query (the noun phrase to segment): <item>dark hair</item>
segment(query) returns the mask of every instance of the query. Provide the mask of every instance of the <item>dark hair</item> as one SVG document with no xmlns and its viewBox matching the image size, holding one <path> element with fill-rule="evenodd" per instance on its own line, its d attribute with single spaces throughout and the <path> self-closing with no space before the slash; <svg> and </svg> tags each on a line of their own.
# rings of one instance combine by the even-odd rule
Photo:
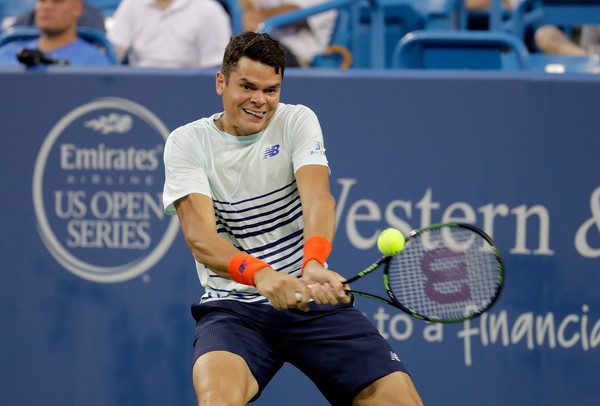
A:
<svg viewBox="0 0 600 406">
<path fill-rule="evenodd" d="M 242 57 L 246 57 L 254 61 L 273 67 L 276 74 L 283 76 L 285 68 L 285 58 L 284 53 L 278 41 L 272 38 L 267 34 L 247 31 L 236 36 L 232 36 L 225 50 L 221 67 L 221 71 L 224 75 L 226 80 L 228 80 L 230 73 L 236 69 L 238 62 Z"/>
</svg>

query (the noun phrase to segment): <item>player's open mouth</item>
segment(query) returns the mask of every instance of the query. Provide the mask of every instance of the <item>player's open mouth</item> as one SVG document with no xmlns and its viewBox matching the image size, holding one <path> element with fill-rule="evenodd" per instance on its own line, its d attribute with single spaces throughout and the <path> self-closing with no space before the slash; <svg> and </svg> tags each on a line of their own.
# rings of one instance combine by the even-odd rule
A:
<svg viewBox="0 0 600 406">
<path fill-rule="evenodd" d="M 258 118 L 263 118 L 266 116 L 266 112 L 262 111 L 254 111 L 244 108 L 241 109 L 247 114 Z"/>
</svg>

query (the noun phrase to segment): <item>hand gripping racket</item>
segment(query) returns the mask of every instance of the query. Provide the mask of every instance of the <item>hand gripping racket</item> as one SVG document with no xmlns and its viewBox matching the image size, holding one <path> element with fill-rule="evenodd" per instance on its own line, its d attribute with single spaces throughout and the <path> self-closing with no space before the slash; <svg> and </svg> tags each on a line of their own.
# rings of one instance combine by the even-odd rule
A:
<svg viewBox="0 0 600 406">
<path fill-rule="evenodd" d="M 503 285 L 504 269 L 500 253 L 492 239 L 481 230 L 469 224 L 455 223 L 433 225 L 412 231 L 406 241 L 403 251 L 393 256 L 385 256 L 343 283 L 347 284 L 365 276 L 382 266 L 384 286 L 389 298 L 383 298 L 373 294 L 350 289 L 348 293 L 375 299 L 396 307 L 412 316 L 426 321 L 448 323 L 458 322 L 478 316 L 491 307 L 498 297 Z"/>
</svg>

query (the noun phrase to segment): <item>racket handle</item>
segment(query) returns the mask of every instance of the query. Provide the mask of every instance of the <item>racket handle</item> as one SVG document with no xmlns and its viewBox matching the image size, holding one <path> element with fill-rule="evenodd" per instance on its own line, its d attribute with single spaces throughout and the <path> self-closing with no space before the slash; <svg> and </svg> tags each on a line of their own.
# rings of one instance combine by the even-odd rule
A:
<svg viewBox="0 0 600 406">
<path fill-rule="evenodd" d="M 295 294 L 296 302 L 299 303 L 302 301 L 303 297 L 302 293 L 298 292 L 295 292 Z M 352 292 L 351 290 L 347 289 L 346 288 L 345 292 L 351 294 Z M 313 301 L 312 297 L 309 301 Z M 309 287 L 311 286 L 315 286 L 313 285 L 309 285 Z M 346 281 L 347 282 L 342 282 L 344 283 L 348 282 Z M 356 278 L 351 278 L 354 279 Z"/>
</svg>

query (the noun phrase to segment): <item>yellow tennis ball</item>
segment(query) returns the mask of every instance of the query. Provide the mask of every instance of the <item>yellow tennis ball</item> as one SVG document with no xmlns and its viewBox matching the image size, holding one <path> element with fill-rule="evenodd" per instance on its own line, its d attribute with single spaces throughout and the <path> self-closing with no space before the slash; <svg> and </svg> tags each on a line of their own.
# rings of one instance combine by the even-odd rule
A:
<svg viewBox="0 0 600 406">
<path fill-rule="evenodd" d="M 394 228 L 388 228 L 383 231 L 380 234 L 377 241 L 377 246 L 379 250 L 383 255 L 390 256 L 395 255 L 402 251 L 405 243 L 405 239 L 402 233 L 398 230 Z"/>
</svg>

